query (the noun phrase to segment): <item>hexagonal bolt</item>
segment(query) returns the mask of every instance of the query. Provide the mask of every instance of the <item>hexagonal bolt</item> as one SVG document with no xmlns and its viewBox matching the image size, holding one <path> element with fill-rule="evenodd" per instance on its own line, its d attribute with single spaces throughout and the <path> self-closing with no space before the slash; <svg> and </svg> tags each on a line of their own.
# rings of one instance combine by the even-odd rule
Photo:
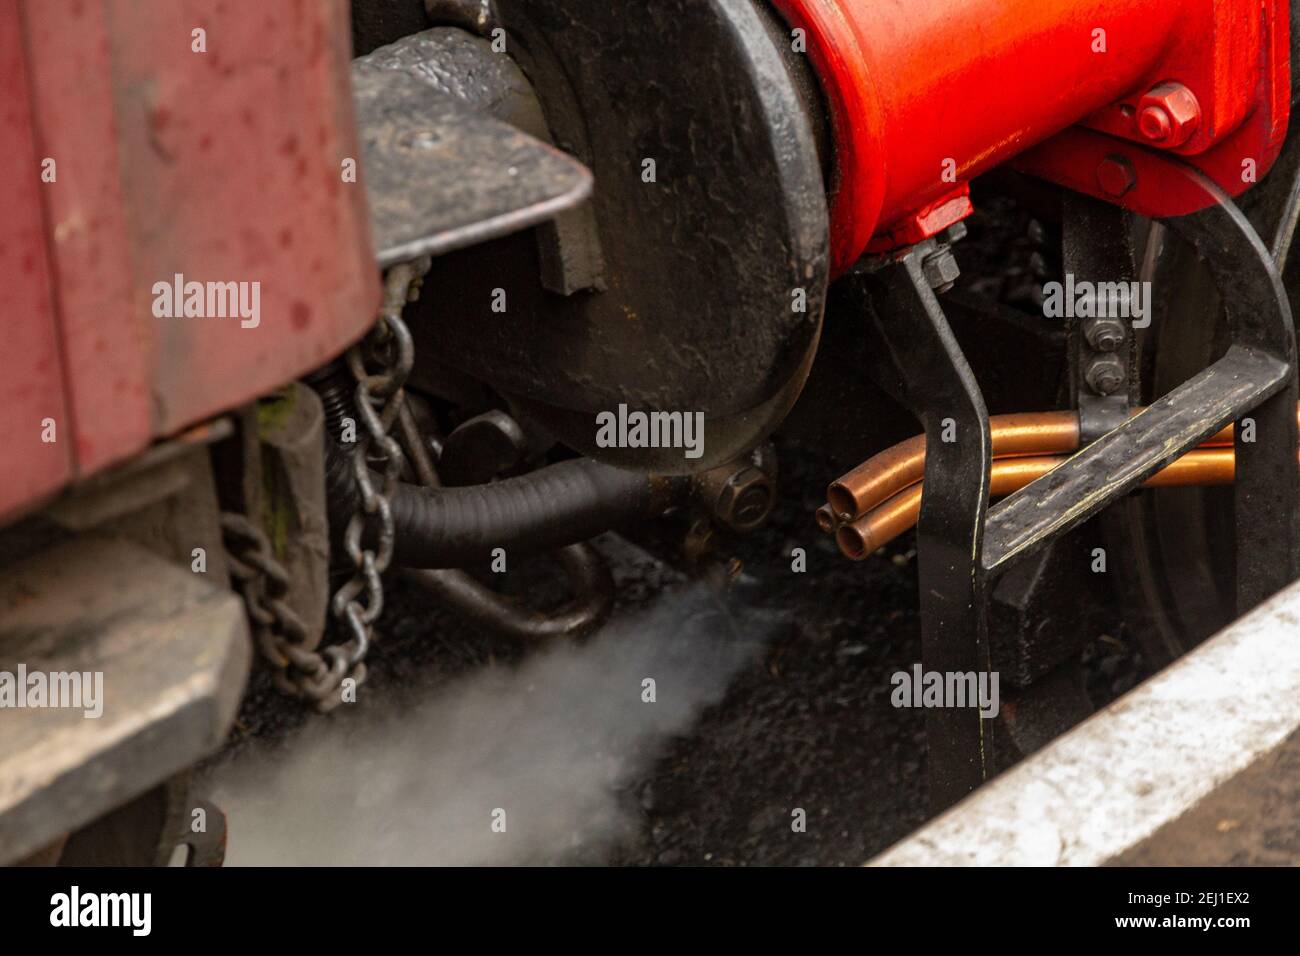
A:
<svg viewBox="0 0 1300 956">
<path fill-rule="evenodd" d="M 937 293 L 946 292 L 954 286 L 956 280 L 960 275 L 960 268 L 950 248 L 946 246 L 941 246 L 924 258 L 922 262 L 922 271 L 933 290 Z"/>
<path fill-rule="evenodd" d="M 1123 362 L 1114 354 L 1105 354 L 1093 358 L 1085 372 L 1085 381 L 1092 390 L 1101 395 L 1109 395 L 1115 393 L 1124 384 L 1125 370 Z"/>
<path fill-rule="evenodd" d="M 1115 198 L 1122 197 L 1136 185 L 1136 172 L 1130 160 L 1122 155 L 1112 154 L 1103 159 L 1097 170 L 1097 182 L 1102 191 Z"/>
<path fill-rule="evenodd" d="M 1165 148 L 1173 148 L 1183 145 L 1194 133 L 1200 121 L 1201 113 L 1197 99 L 1190 89 L 1179 83 L 1170 82 L 1158 85 L 1142 97 L 1137 106 L 1137 124 L 1140 134 L 1153 143 Z"/>
<path fill-rule="evenodd" d="M 767 474 L 755 467 L 744 467 L 729 476 L 717 494 L 713 507 L 715 518 L 737 531 L 749 531 L 760 525 L 767 517 L 774 503 L 774 487 L 770 478 Z"/>
<path fill-rule="evenodd" d="M 1113 352 L 1118 351 L 1125 341 L 1125 328 L 1123 322 L 1113 317 L 1091 317 L 1084 320 L 1082 327 L 1084 337 L 1088 344 L 1094 349 L 1101 352 Z"/>
</svg>

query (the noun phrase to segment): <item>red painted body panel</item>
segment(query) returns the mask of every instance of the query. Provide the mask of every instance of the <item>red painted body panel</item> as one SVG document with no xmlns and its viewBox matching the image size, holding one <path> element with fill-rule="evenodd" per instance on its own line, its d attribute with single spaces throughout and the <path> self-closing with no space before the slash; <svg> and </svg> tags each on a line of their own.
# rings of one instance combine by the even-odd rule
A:
<svg viewBox="0 0 1300 956">
<path fill-rule="evenodd" d="M 35 186 L 39 181 L 39 162 L 32 139 L 26 73 L 16 4 L 0 2 L 0 155 L 0 282 L 4 297 L 5 320 L 0 323 L 0 514 L 18 502 L 37 500 L 54 492 L 72 473 L 71 438 L 73 432 L 67 416 L 40 198 Z M 57 423 L 53 444 L 41 440 L 47 418 Z"/>
<path fill-rule="evenodd" d="M 75 477 L 83 476 L 136 453 L 154 440 L 268 391 L 337 355 L 370 325 L 379 296 L 362 185 L 342 180 L 341 162 L 358 156 L 349 82 L 348 11 L 345 0 L 251 4 L 171 0 L 28 0 L 19 6 L 37 153 L 57 161 L 57 182 L 42 185 L 36 165 L 19 171 L 22 185 L 43 202 L 45 239 L 52 256 L 70 421 L 60 423 L 60 441 L 70 441 Z M 186 281 L 260 283 L 260 323 L 245 329 L 237 318 L 156 318 L 154 285 L 180 273 Z M 28 502 L 28 496 L 0 487 L 0 515 Z M 0 260 L 0 282 L 11 285 L 13 260 Z M 206 53 L 193 50 L 193 30 L 204 29 Z M 20 313 L 5 324 L 33 321 Z"/>
<path fill-rule="evenodd" d="M 1083 136 L 1125 150 L 1147 150 L 1131 107 L 1156 84 L 1175 80 L 1194 90 L 1203 116 L 1189 140 L 1173 151 L 1204 170 L 1233 196 L 1245 189 L 1238 168 L 1243 157 L 1255 158 L 1260 176 L 1276 156 L 1287 122 L 1289 4 L 1284 0 L 868 0 L 774 0 L 791 25 L 807 30 L 807 46 L 831 110 L 836 153 L 832 206 L 832 255 L 835 272 L 845 271 L 865 250 L 934 234 L 968 210 L 953 190 L 977 175 L 1081 123 L 1103 130 Z M 1037 174 L 1102 196 L 1092 155 L 1073 158 L 1051 148 L 1027 165 Z M 1163 205 L 1159 197 L 1179 176 L 1161 175 L 1142 185 L 1143 206 L 1169 216 L 1188 211 L 1178 191 Z M 1080 139 L 1072 130 L 1066 143 Z"/>
</svg>

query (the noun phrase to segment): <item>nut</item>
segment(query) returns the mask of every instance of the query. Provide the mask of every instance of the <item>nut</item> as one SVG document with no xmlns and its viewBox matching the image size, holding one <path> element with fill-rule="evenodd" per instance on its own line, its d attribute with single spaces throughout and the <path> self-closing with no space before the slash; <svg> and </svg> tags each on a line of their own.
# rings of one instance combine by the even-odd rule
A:
<svg viewBox="0 0 1300 956">
<path fill-rule="evenodd" d="M 1156 145 L 1167 148 L 1175 148 L 1184 144 L 1191 138 L 1200 122 L 1201 114 L 1198 102 L 1192 91 L 1181 83 L 1167 82 L 1155 87 L 1140 99 L 1137 109 L 1137 125 L 1141 135 Z"/>
<path fill-rule="evenodd" d="M 735 530 L 744 532 L 754 529 L 766 519 L 774 502 L 774 488 L 768 475 L 755 467 L 745 467 L 731 475 L 723 486 L 716 500 L 715 513 L 718 519 Z"/>
<path fill-rule="evenodd" d="M 1085 373 L 1085 381 L 1092 390 L 1101 395 L 1109 395 L 1115 393 L 1123 385 L 1125 372 L 1123 364 L 1115 354 L 1106 354 L 1095 357 L 1090 363 Z"/>
<path fill-rule="evenodd" d="M 1125 330 L 1124 325 L 1118 318 L 1093 316 L 1084 320 L 1082 327 L 1084 338 L 1093 349 L 1102 352 L 1115 352 L 1123 345 L 1125 338 Z"/>
<path fill-rule="evenodd" d="M 955 257 L 949 247 L 943 246 L 926 256 L 922 262 L 922 271 L 930 285 L 936 292 L 945 292 L 952 288 L 960 274 L 960 269 Z"/>
<path fill-rule="evenodd" d="M 1136 172 L 1130 160 L 1122 155 L 1113 154 L 1106 157 L 1099 165 L 1097 172 L 1097 179 L 1099 186 L 1106 194 L 1116 198 L 1123 197 L 1136 183 Z"/>
</svg>

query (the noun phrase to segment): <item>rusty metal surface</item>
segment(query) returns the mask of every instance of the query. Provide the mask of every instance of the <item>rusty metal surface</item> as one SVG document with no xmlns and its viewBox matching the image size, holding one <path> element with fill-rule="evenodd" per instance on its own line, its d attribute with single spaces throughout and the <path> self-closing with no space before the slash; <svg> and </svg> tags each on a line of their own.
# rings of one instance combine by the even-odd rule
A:
<svg viewBox="0 0 1300 956">
<path fill-rule="evenodd" d="M 579 162 L 513 127 L 472 110 L 403 69 L 386 68 L 364 58 L 354 64 L 352 80 L 364 160 L 364 179 L 369 197 L 377 260 L 384 267 L 426 255 L 437 255 L 524 229 L 577 205 L 592 193 L 592 176 Z"/>
<path fill-rule="evenodd" d="M 550 134 L 536 95 L 512 57 L 495 51 L 487 40 L 453 27 L 437 27 L 400 38 L 356 59 L 353 64 L 353 72 L 380 70 L 406 73 L 417 78 L 441 95 L 458 101 L 475 112 L 493 117 L 539 139 L 547 139 Z"/>
<path fill-rule="evenodd" d="M 28 672 L 102 672 L 102 715 L 96 719 L 75 708 L 0 709 L 0 863 L 22 857 L 130 799 L 219 747 L 233 718 L 248 674 L 250 649 L 242 602 L 219 581 L 164 561 L 126 542 L 78 539 L 11 568 L 0 579 L 0 670 L 16 676 L 19 663 Z"/>
</svg>

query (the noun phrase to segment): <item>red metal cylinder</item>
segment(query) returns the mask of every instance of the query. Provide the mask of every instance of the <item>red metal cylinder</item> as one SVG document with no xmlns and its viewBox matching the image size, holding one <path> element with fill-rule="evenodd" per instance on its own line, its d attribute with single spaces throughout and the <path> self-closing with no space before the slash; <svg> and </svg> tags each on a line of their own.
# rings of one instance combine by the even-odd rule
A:
<svg viewBox="0 0 1300 956">
<path fill-rule="evenodd" d="M 1250 115 L 1268 58 L 1259 48 L 1270 24 L 1286 30 L 1286 1 L 1236 5 L 1200 0 L 774 0 L 793 28 L 802 28 L 831 113 L 836 153 L 832 206 L 832 253 L 835 271 L 842 272 L 866 250 L 908 244 L 934 234 L 968 213 L 967 183 L 974 176 L 1082 121 L 1118 139 L 1151 140 L 1139 130 L 1132 104 L 1159 82 L 1174 80 L 1187 84 L 1220 121 L 1203 123 L 1180 153 L 1202 152 Z"/>
</svg>

